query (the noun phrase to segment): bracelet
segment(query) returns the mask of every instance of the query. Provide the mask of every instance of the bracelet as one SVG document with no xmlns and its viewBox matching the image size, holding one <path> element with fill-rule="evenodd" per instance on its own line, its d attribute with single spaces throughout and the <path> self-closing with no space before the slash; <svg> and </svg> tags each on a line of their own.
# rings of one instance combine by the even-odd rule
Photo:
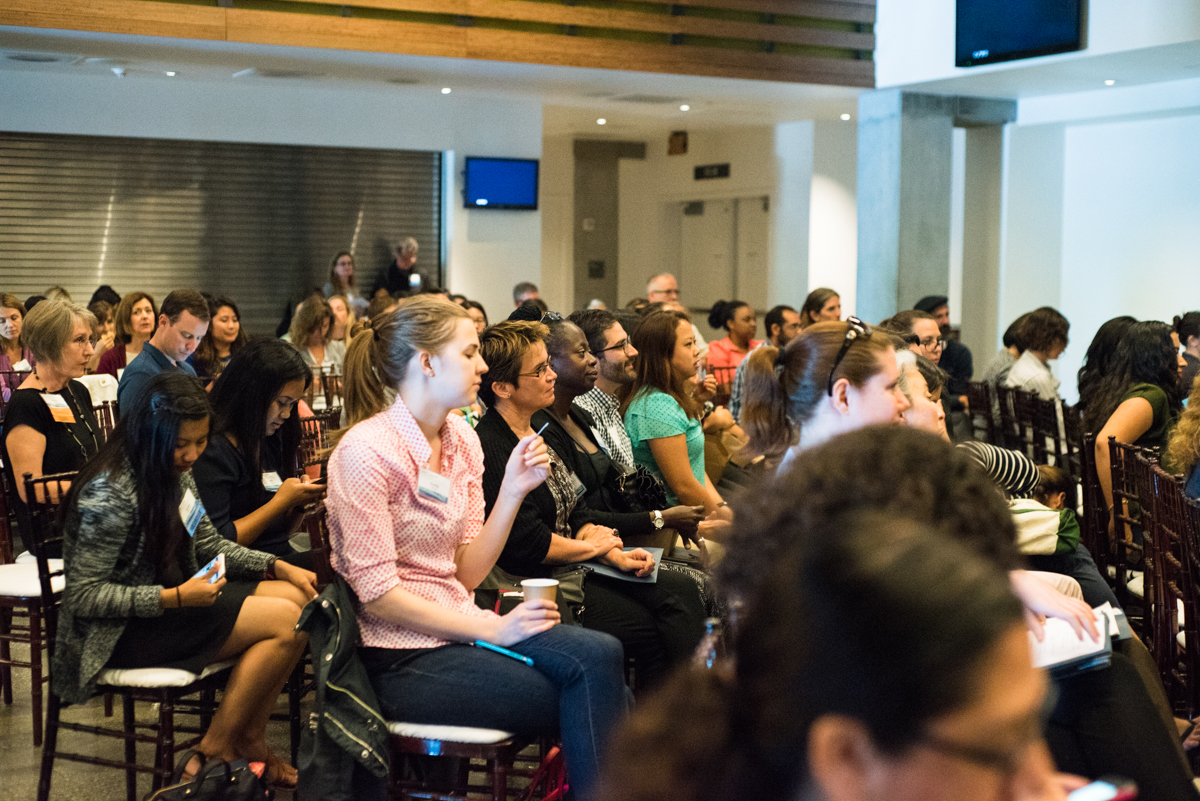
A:
<svg viewBox="0 0 1200 801">
<path fill-rule="evenodd" d="M 264 572 L 267 578 L 273 580 L 277 578 L 276 573 L 276 566 L 277 558 L 272 558 L 268 564 Z"/>
<path fill-rule="evenodd" d="M 730 505 L 726 502 L 721 502 L 717 504 L 717 508 L 728 507 Z"/>
<path fill-rule="evenodd" d="M 177 599 L 177 608 L 181 608 L 182 604 L 181 595 L 179 586 L 176 587 Z"/>
</svg>

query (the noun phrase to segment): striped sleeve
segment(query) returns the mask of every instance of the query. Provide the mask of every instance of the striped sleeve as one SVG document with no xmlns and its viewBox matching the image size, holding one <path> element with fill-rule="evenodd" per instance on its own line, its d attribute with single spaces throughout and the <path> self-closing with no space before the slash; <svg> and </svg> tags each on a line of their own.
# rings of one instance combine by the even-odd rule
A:
<svg viewBox="0 0 1200 801">
<path fill-rule="evenodd" d="M 1011 498 L 1027 498 L 1037 486 L 1039 475 L 1036 466 L 1031 459 L 1019 452 L 976 441 L 965 441 L 956 446 L 965 450 Z"/>
</svg>

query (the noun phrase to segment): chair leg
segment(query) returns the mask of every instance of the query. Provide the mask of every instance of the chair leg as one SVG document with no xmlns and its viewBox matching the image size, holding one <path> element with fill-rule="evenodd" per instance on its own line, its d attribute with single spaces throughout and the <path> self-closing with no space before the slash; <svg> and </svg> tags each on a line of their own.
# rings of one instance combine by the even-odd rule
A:
<svg viewBox="0 0 1200 801">
<path fill-rule="evenodd" d="M 497 757 L 492 762 L 492 793 L 493 801 L 506 801 L 507 795 L 507 765 L 504 759 Z"/>
<path fill-rule="evenodd" d="M 289 711 L 290 739 L 291 765 L 298 765 L 298 757 L 301 728 L 301 692 L 303 676 L 303 660 L 300 660 L 293 670 L 288 680 L 287 688 Z"/>
<path fill-rule="evenodd" d="M 135 707 L 134 699 L 131 693 L 122 693 L 123 709 L 123 728 L 125 735 L 125 744 L 124 751 L 126 766 L 126 783 L 127 801 L 136 801 L 137 797 L 136 742 L 134 738 L 136 734 Z M 111 694 L 105 697 L 111 698 Z"/>
<path fill-rule="evenodd" d="M 11 667 L 8 663 L 11 659 L 10 641 L 6 638 L 11 635 L 11 625 L 12 609 L 7 608 L 0 608 L 0 694 L 5 705 L 11 705 L 13 701 L 12 694 Z"/>
<path fill-rule="evenodd" d="M 156 756 L 155 763 L 159 770 L 155 772 L 151 791 L 157 790 L 164 785 L 173 769 L 175 748 L 174 735 L 174 701 L 169 692 L 163 691 L 159 697 L 160 708 L 159 723 L 156 746 Z"/>
<path fill-rule="evenodd" d="M 41 746 L 43 738 L 43 665 L 42 650 L 44 635 L 40 612 L 36 606 L 31 606 L 29 610 L 30 679 L 31 683 L 31 710 L 33 718 L 33 742 L 35 747 Z"/>
<path fill-rule="evenodd" d="M 105 717 L 112 717 L 114 713 L 113 702 L 113 693 L 104 693 L 104 713 Z"/>
<path fill-rule="evenodd" d="M 60 702 L 57 696 L 51 691 L 48 701 L 46 720 L 46 730 L 42 750 L 42 757 L 37 796 L 37 801 L 48 801 L 56 748 L 60 709 Z"/>
</svg>

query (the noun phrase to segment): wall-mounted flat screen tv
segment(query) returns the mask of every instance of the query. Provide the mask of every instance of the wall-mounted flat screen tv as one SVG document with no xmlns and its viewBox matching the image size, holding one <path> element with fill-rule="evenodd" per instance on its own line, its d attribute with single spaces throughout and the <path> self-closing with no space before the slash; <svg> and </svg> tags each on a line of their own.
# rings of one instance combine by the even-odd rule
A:
<svg viewBox="0 0 1200 801">
<path fill-rule="evenodd" d="M 956 66 L 967 67 L 1078 50 L 1083 48 L 1085 0 L 957 0 L 956 19 Z"/>
<path fill-rule="evenodd" d="M 465 161 L 465 176 L 464 199 L 466 208 L 481 209 L 537 210 L 538 178 L 539 161 L 535 159 L 519 159 L 467 157 Z"/>
</svg>

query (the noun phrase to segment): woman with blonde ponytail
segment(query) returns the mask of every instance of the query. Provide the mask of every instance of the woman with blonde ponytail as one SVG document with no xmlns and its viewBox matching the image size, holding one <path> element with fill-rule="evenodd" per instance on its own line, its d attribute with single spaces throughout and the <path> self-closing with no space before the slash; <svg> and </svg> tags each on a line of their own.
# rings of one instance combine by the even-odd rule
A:
<svg viewBox="0 0 1200 801">
<path fill-rule="evenodd" d="M 554 601 L 528 600 L 503 617 L 475 606 L 472 593 L 494 566 L 525 496 L 545 481 L 550 466 L 546 446 L 536 433 L 521 438 L 508 457 L 499 497 L 486 516 L 482 481 L 484 462 L 480 441 L 466 421 L 450 412 L 473 402 L 488 367 L 481 357 L 475 326 L 465 310 L 445 300 L 423 295 L 409 300 L 355 337 L 345 358 L 345 413 L 347 425 L 329 460 L 328 502 L 332 566 L 357 594 L 362 657 L 384 713 L 390 720 L 494 728 L 534 737 L 560 731 L 576 796 L 589 800 L 598 773 L 601 748 L 626 711 L 621 644 L 607 634 L 558 624 L 561 616 Z M 498 645 L 529 658 L 529 664 L 487 649 Z"/>
</svg>

